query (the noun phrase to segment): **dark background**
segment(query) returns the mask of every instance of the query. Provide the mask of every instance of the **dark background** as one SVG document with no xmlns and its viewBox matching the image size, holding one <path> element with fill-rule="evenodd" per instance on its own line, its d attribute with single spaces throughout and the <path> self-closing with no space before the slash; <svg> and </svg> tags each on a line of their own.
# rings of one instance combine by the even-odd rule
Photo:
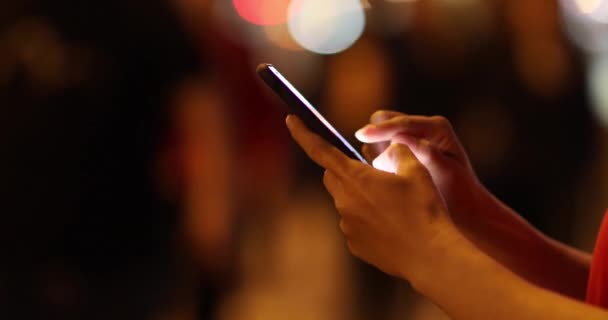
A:
<svg viewBox="0 0 608 320">
<path fill-rule="evenodd" d="M 350 138 L 376 109 L 393 109 L 413 114 L 444 115 L 451 120 L 485 186 L 549 236 L 590 251 L 606 204 L 608 185 L 605 118 L 607 103 L 594 88 L 607 86 L 606 54 L 592 46 L 585 33 L 567 32 L 585 17 L 554 1 L 472 1 L 424 0 L 404 2 L 372 1 L 363 36 L 348 50 L 327 57 L 305 51 L 289 38 L 285 26 L 258 26 L 240 18 L 231 1 L 192 0 L 168 1 L 0 1 L 0 317 L 8 319 L 297 319 L 443 319 L 443 315 L 406 286 L 349 257 L 336 225 L 335 214 L 321 184 L 321 172 L 291 143 L 283 126 L 284 108 L 253 74 L 258 62 L 272 62 Z M 607 26 L 596 20 L 587 24 L 600 31 Z"/>
</svg>

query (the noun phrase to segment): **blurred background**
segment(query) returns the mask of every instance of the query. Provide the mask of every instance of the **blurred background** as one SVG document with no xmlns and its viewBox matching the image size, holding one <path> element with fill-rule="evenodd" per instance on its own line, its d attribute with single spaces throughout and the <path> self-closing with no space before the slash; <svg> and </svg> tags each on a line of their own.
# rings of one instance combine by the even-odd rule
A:
<svg viewBox="0 0 608 320">
<path fill-rule="evenodd" d="M 353 135 L 377 109 L 392 109 L 414 114 L 443 115 L 451 120 L 484 184 L 541 230 L 555 238 L 591 252 L 608 199 L 608 0 L 595 0 L 145 0 L 78 1 L 74 0 L 0 1 L 0 317 L 7 319 L 412 319 L 446 319 L 440 310 L 413 292 L 407 284 L 384 275 L 349 255 L 339 230 L 335 211 L 321 184 L 321 172 L 293 145 L 283 124 L 286 108 L 257 78 L 254 71 L 259 62 L 273 63 L 354 143 Z"/>
</svg>

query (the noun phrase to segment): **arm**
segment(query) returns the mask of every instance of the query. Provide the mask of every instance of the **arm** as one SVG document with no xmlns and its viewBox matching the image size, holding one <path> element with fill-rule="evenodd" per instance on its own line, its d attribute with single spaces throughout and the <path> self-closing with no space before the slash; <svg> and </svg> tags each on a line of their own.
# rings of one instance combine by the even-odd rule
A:
<svg viewBox="0 0 608 320">
<path fill-rule="evenodd" d="M 482 186 L 471 189 L 476 190 L 476 194 L 471 196 L 475 200 L 459 206 L 462 210 L 469 210 L 474 213 L 467 215 L 463 214 L 453 215 L 456 223 L 465 236 L 478 248 L 516 274 L 536 285 L 574 298 L 583 301 L 585 297 L 591 262 L 591 255 L 568 246 L 546 236 L 537 230 L 510 208 L 496 198 Z M 474 218 L 465 221 L 470 215 Z"/>
<path fill-rule="evenodd" d="M 511 209 L 493 196 L 478 180 L 465 152 L 448 121 L 441 117 L 410 116 L 390 111 L 380 111 L 371 116 L 371 124 L 357 132 L 357 137 L 362 141 L 373 145 L 367 147 L 365 153 L 373 157 L 386 147 L 386 141 L 398 142 L 408 145 L 419 159 L 431 173 L 434 182 L 443 196 L 452 218 L 464 235 L 482 251 L 518 275 L 540 286 L 572 297 L 580 300 L 584 299 L 590 264 L 590 255 L 582 252 L 551 239 L 542 234 Z M 369 150 L 373 148 L 377 148 L 374 153 Z M 382 163 L 376 163 L 377 166 L 382 167 Z"/>
<path fill-rule="evenodd" d="M 505 320 L 509 319 L 528 320 L 544 319 L 561 320 L 580 320 L 608 319 L 608 312 L 533 285 L 517 276 L 500 264 L 478 250 L 467 239 L 461 238 L 453 241 L 449 245 L 435 251 L 436 263 L 426 265 L 424 273 L 418 273 L 418 277 L 410 280 L 414 287 L 421 293 L 436 303 L 454 319 L 480 320 L 485 319 Z"/>
</svg>

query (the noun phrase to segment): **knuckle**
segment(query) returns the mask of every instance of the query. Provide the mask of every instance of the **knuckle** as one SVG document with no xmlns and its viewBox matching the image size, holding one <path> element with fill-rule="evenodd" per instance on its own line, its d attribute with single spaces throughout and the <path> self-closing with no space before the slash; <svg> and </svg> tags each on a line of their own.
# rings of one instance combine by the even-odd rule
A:
<svg viewBox="0 0 608 320">
<path fill-rule="evenodd" d="M 410 118 L 406 115 L 402 114 L 400 115 L 395 117 L 395 121 L 399 121 L 400 122 L 405 123 L 410 121 Z"/>
<path fill-rule="evenodd" d="M 346 215 L 346 207 L 340 202 L 335 200 L 334 205 L 339 214 L 342 216 Z"/>
<path fill-rule="evenodd" d="M 350 215 L 350 211 L 348 206 L 345 201 L 340 200 L 342 199 L 336 198 L 334 201 L 334 205 L 336 209 L 341 217 L 347 217 Z"/>
<path fill-rule="evenodd" d="M 347 246 L 352 255 L 357 256 L 355 257 L 360 257 L 360 254 L 357 247 L 351 242 L 353 241 L 347 240 Z"/>
<path fill-rule="evenodd" d="M 348 226 L 344 219 L 341 219 L 339 225 L 340 230 L 346 235 L 348 235 L 349 231 L 348 233 L 349 229 Z"/>
<path fill-rule="evenodd" d="M 374 112 L 373 112 L 371 116 L 370 115 L 370 120 L 373 120 L 379 118 L 377 117 L 382 117 L 383 113 L 384 115 L 385 110 L 378 110 Z"/>
<path fill-rule="evenodd" d="M 351 174 L 350 172 L 351 177 L 352 175 L 353 181 L 362 181 L 366 180 L 368 176 L 367 171 L 365 167 L 355 167 L 357 168 L 353 168 Z"/>
<path fill-rule="evenodd" d="M 408 116 L 404 115 L 400 115 L 400 116 L 395 117 L 393 121 L 401 127 L 404 128 L 408 126 L 410 122 L 410 120 Z"/>
<path fill-rule="evenodd" d="M 438 115 L 431 117 L 432 120 L 441 127 L 447 129 L 451 129 L 452 126 L 450 121 L 444 116 Z"/>
<path fill-rule="evenodd" d="M 330 174 L 329 170 L 325 170 L 323 176 L 323 182 L 326 187 L 329 187 L 331 176 L 330 177 L 331 173 Z"/>
<path fill-rule="evenodd" d="M 384 110 L 382 109 L 374 112 L 370 117 L 370 122 L 374 123 L 386 120 L 386 119 L 388 116 L 388 110 Z"/>
</svg>

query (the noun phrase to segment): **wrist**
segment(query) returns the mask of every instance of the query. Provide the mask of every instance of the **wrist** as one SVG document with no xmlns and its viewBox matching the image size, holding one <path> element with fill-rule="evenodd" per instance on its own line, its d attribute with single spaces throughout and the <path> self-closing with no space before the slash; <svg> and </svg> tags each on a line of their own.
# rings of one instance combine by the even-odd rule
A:
<svg viewBox="0 0 608 320">
<path fill-rule="evenodd" d="M 476 179 L 468 179 L 457 188 L 457 193 L 448 200 L 448 205 L 452 219 L 459 229 L 466 233 L 480 228 L 484 228 L 484 224 L 493 213 L 500 209 L 500 203 L 480 181 Z"/>
<path fill-rule="evenodd" d="M 404 276 L 410 283 L 415 290 L 422 293 L 426 292 L 437 283 L 440 276 L 446 272 L 451 272 L 451 266 L 457 256 L 475 249 L 467 239 L 456 227 L 451 221 L 445 221 L 435 236 L 425 243 L 426 245 L 423 250 L 420 258 L 417 263 L 408 270 L 404 270 Z"/>
</svg>

